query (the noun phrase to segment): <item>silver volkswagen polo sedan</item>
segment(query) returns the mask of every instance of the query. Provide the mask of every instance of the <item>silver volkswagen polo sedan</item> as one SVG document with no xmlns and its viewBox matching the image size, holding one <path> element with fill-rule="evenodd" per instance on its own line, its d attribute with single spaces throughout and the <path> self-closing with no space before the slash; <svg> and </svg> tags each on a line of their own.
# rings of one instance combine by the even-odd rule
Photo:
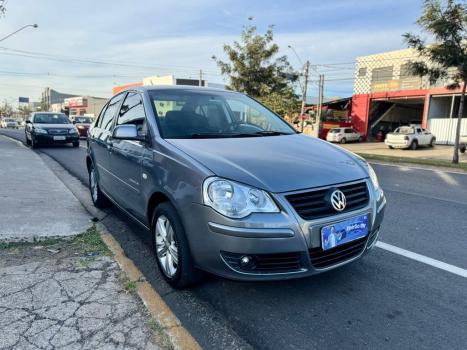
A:
<svg viewBox="0 0 467 350">
<path fill-rule="evenodd" d="M 385 208 L 386 200 L 375 173 L 369 164 L 357 155 L 318 139 L 299 134 L 281 118 L 253 99 L 243 94 L 223 90 L 179 86 L 175 87 L 143 87 L 125 91 L 115 96 L 107 103 L 89 131 L 87 160 L 91 197 L 96 206 L 101 207 L 112 202 L 147 229 L 153 240 L 153 247 L 161 273 L 171 285 L 181 288 L 198 281 L 203 271 L 232 279 L 256 281 L 288 279 L 308 276 L 330 270 L 358 259 L 373 247 L 377 239 Z"/>
</svg>

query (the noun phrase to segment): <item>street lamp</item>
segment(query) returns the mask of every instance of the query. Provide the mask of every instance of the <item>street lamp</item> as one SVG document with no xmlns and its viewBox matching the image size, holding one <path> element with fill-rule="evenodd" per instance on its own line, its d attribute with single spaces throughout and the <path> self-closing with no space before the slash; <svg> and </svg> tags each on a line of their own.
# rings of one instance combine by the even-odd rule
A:
<svg viewBox="0 0 467 350">
<path fill-rule="evenodd" d="M 0 39 L 0 43 L 1 42 L 6 39 L 19 32 L 29 27 L 36 28 L 38 28 L 38 25 L 36 24 L 28 24 L 11 33 L 4 37 Z"/>
</svg>

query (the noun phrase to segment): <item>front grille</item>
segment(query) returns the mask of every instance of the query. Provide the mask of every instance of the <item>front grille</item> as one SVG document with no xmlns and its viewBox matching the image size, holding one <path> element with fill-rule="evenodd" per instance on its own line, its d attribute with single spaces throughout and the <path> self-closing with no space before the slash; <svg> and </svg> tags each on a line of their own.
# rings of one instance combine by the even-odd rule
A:
<svg viewBox="0 0 467 350">
<path fill-rule="evenodd" d="M 309 254 L 312 265 L 316 268 L 325 268 L 339 263 L 350 259 L 359 255 L 364 249 L 367 237 L 361 238 L 328 250 L 324 250 L 320 247 L 311 249 L 309 250 Z"/>
<path fill-rule="evenodd" d="M 66 134 L 68 133 L 68 129 L 48 129 L 48 133 L 54 135 L 61 135 Z"/>
<path fill-rule="evenodd" d="M 344 193 L 347 202 L 344 210 L 338 213 L 343 213 L 365 207 L 368 203 L 369 199 L 369 192 L 365 181 L 347 185 L 339 185 L 313 191 L 299 193 L 295 194 L 287 195 L 286 198 L 301 218 L 307 220 L 311 220 L 337 214 L 338 212 L 327 202 L 326 197 L 329 192 L 338 189 Z"/>
<path fill-rule="evenodd" d="M 235 270 L 244 272 L 255 273 L 277 273 L 292 272 L 300 270 L 302 267 L 302 258 L 300 252 L 272 254 L 245 254 L 233 253 L 222 251 L 221 254 L 227 264 Z M 244 256 L 248 256 L 253 258 L 254 264 L 253 268 L 243 269 L 240 265 L 240 259 Z"/>
</svg>

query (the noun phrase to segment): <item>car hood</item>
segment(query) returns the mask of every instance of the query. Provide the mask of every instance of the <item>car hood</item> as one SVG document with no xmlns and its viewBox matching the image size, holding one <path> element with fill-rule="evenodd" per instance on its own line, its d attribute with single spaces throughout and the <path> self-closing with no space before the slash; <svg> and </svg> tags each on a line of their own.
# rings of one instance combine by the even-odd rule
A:
<svg viewBox="0 0 467 350">
<path fill-rule="evenodd" d="M 351 181 L 367 177 L 368 175 L 364 162 L 355 155 L 339 147 L 318 139 L 302 135 L 283 135 L 277 136 L 241 138 L 203 139 L 168 139 L 167 141 L 193 158 L 209 169 L 218 176 L 227 178 L 269 191 L 279 193 Z"/>
<path fill-rule="evenodd" d="M 74 128 L 74 125 L 72 124 L 34 124 L 34 127 L 46 129 L 70 129 Z"/>
</svg>

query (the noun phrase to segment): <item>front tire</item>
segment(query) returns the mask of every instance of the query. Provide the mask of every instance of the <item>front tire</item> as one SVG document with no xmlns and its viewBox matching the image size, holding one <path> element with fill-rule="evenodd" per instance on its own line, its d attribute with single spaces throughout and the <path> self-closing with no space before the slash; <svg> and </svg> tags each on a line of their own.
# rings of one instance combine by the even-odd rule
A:
<svg viewBox="0 0 467 350">
<path fill-rule="evenodd" d="M 98 176 L 96 172 L 96 170 L 92 162 L 89 168 L 89 185 L 91 196 L 92 201 L 95 207 L 100 208 L 104 208 L 108 206 L 109 202 L 107 198 L 102 192 L 99 187 L 98 180 Z"/>
<path fill-rule="evenodd" d="M 202 277 L 202 272 L 194 267 L 194 264 L 186 237 L 184 228 L 177 212 L 173 205 L 167 201 L 157 206 L 154 212 L 151 226 L 153 241 L 153 248 L 155 253 L 158 266 L 165 280 L 174 288 L 181 289 L 199 282 Z"/>
<path fill-rule="evenodd" d="M 433 148 L 435 145 L 436 139 L 434 138 L 432 138 L 430 142 L 429 147 Z"/>
<path fill-rule="evenodd" d="M 79 141 L 77 142 L 73 142 L 72 144 L 74 148 L 80 147 L 79 146 Z"/>
<path fill-rule="evenodd" d="M 465 153 L 466 151 L 466 146 L 462 146 L 461 148 L 460 146 L 460 151 L 461 153 Z"/>
<path fill-rule="evenodd" d="M 411 144 L 410 145 L 410 149 L 412 150 L 416 150 L 418 147 L 418 142 L 417 140 L 413 140 Z"/>
<path fill-rule="evenodd" d="M 30 143 L 31 148 L 35 149 L 38 148 L 38 143 L 35 141 L 33 136 L 31 136 Z"/>
</svg>

